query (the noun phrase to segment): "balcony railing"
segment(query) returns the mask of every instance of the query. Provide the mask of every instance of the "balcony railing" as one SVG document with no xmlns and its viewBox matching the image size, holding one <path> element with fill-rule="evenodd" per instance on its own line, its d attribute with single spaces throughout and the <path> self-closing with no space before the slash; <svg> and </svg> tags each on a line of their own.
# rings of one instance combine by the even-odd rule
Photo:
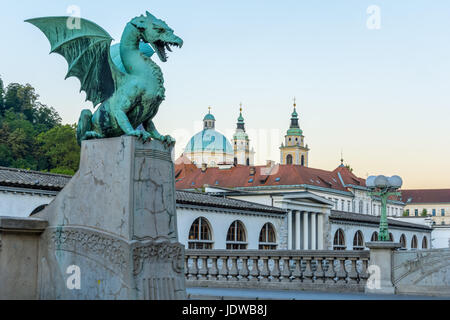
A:
<svg viewBox="0 0 450 320">
<path fill-rule="evenodd" d="M 286 250 L 186 250 L 185 257 L 185 271 L 187 286 L 198 287 L 245 288 L 261 288 L 307 290 L 363 291 L 368 277 L 367 269 L 369 258 L 369 251 L 332 251 L 328 250 L 312 251 Z"/>
</svg>

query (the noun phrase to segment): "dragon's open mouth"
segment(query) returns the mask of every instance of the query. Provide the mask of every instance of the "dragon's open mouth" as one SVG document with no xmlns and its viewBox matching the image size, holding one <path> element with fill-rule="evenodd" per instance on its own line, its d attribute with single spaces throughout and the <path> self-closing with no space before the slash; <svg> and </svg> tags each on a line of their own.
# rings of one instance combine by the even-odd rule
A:
<svg viewBox="0 0 450 320">
<path fill-rule="evenodd" d="M 161 61 L 166 62 L 168 58 L 167 54 L 166 53 L 166 49 L 172 53 L 171 46 L 173 46 L 181 47 L 181 45 L 175 42 L 167 42 L 160 40 L 158 40 L 153 43 L 154 48 L 158 55 Z"/>
</svg>

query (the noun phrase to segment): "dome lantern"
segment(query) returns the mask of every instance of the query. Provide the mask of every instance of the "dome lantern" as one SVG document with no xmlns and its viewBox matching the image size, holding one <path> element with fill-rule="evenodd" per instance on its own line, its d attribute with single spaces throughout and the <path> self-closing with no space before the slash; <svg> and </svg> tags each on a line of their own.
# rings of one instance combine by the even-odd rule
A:
<svg viewBox="0 0 450 320">
<path fill-rule="evenodd" d="M 215 127 L 215 118 L 211 113 L 211 106 L 209 106 L 208 109 L 209 109 L 208 114 L 206 114 L 203 120 L 204 124 L 204 129 L 214 129 Z"/>
</svg>

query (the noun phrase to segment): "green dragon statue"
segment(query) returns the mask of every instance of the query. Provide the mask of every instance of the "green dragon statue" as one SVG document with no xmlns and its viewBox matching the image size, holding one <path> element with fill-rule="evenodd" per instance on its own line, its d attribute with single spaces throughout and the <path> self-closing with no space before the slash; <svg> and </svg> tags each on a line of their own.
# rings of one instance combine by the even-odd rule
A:
<svg viewBox="0 0 450 320">
<path fill-rule="evenodd" d="M 86 100 L 90 100 L 94 106 L 100 105 L 94 114 L 89 110 L 82 110 L 77 129 L 77 139 L 80 146 L 82 140 L 122 136 L 123 134 L 136 136 L 142 138 L 144 142 L 150 139 L 160 140 L 166 145 L 173 145 L 175 140 L 168 135 L 161 135 L 156 129 L 152 120 L 157 113 L 161 103 L 165 98 L 164 80 L 160 67 L 150 58 L 155 51 L 162 62 L 167 62 L 166 50 L 171 51 L 171 46 L 181 47 L 183 43 L 182 39 L 176 36 L 171 28 L 163 21 L 146 12 L 146 16 L 142 15 L 131 20 L 125 27 L 120 44 L 111 46 L 112 38 L 106 31 L 91 21 L 80 18 L 80 28 L 69 28 L 68 21 L 69 17 L 47 17 L 30 19 L 25 21 L 37 26 L 46 36 L 51 43 L 51 53 L 56 52 L 63 56 L 68 62 L 68 72 L 66 77 L 75 76 L 81 81 L 81 90 L 86 91 Z M 142 124 L 144 130 L 137 128 Z"/>
</svg>

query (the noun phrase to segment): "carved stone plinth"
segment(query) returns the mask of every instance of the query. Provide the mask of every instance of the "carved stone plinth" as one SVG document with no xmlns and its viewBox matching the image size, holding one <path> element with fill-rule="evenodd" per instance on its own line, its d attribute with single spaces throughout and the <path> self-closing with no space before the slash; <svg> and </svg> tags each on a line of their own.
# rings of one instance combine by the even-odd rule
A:
<svg viewBox="0 0 450 320">
<path fill-rule="evenodd" d="M 47 208 L 35 216 L 49 221 L 49 226 L 41 237 L 39 248 L 38 285 L 40 299 L 185 299 L 184 260 L 184 246 L 177 241 L 174 170 L 171 155 L 172 149 L 168 150 L 159 141 L 152 141 L 144 144 L 135 137 L 124 136 L 117 138 L 83 141 L 81 152 L 80 169 L 67 185 Z M 78 270 L 80 282 L 76 283 Z"/>
</svg>

